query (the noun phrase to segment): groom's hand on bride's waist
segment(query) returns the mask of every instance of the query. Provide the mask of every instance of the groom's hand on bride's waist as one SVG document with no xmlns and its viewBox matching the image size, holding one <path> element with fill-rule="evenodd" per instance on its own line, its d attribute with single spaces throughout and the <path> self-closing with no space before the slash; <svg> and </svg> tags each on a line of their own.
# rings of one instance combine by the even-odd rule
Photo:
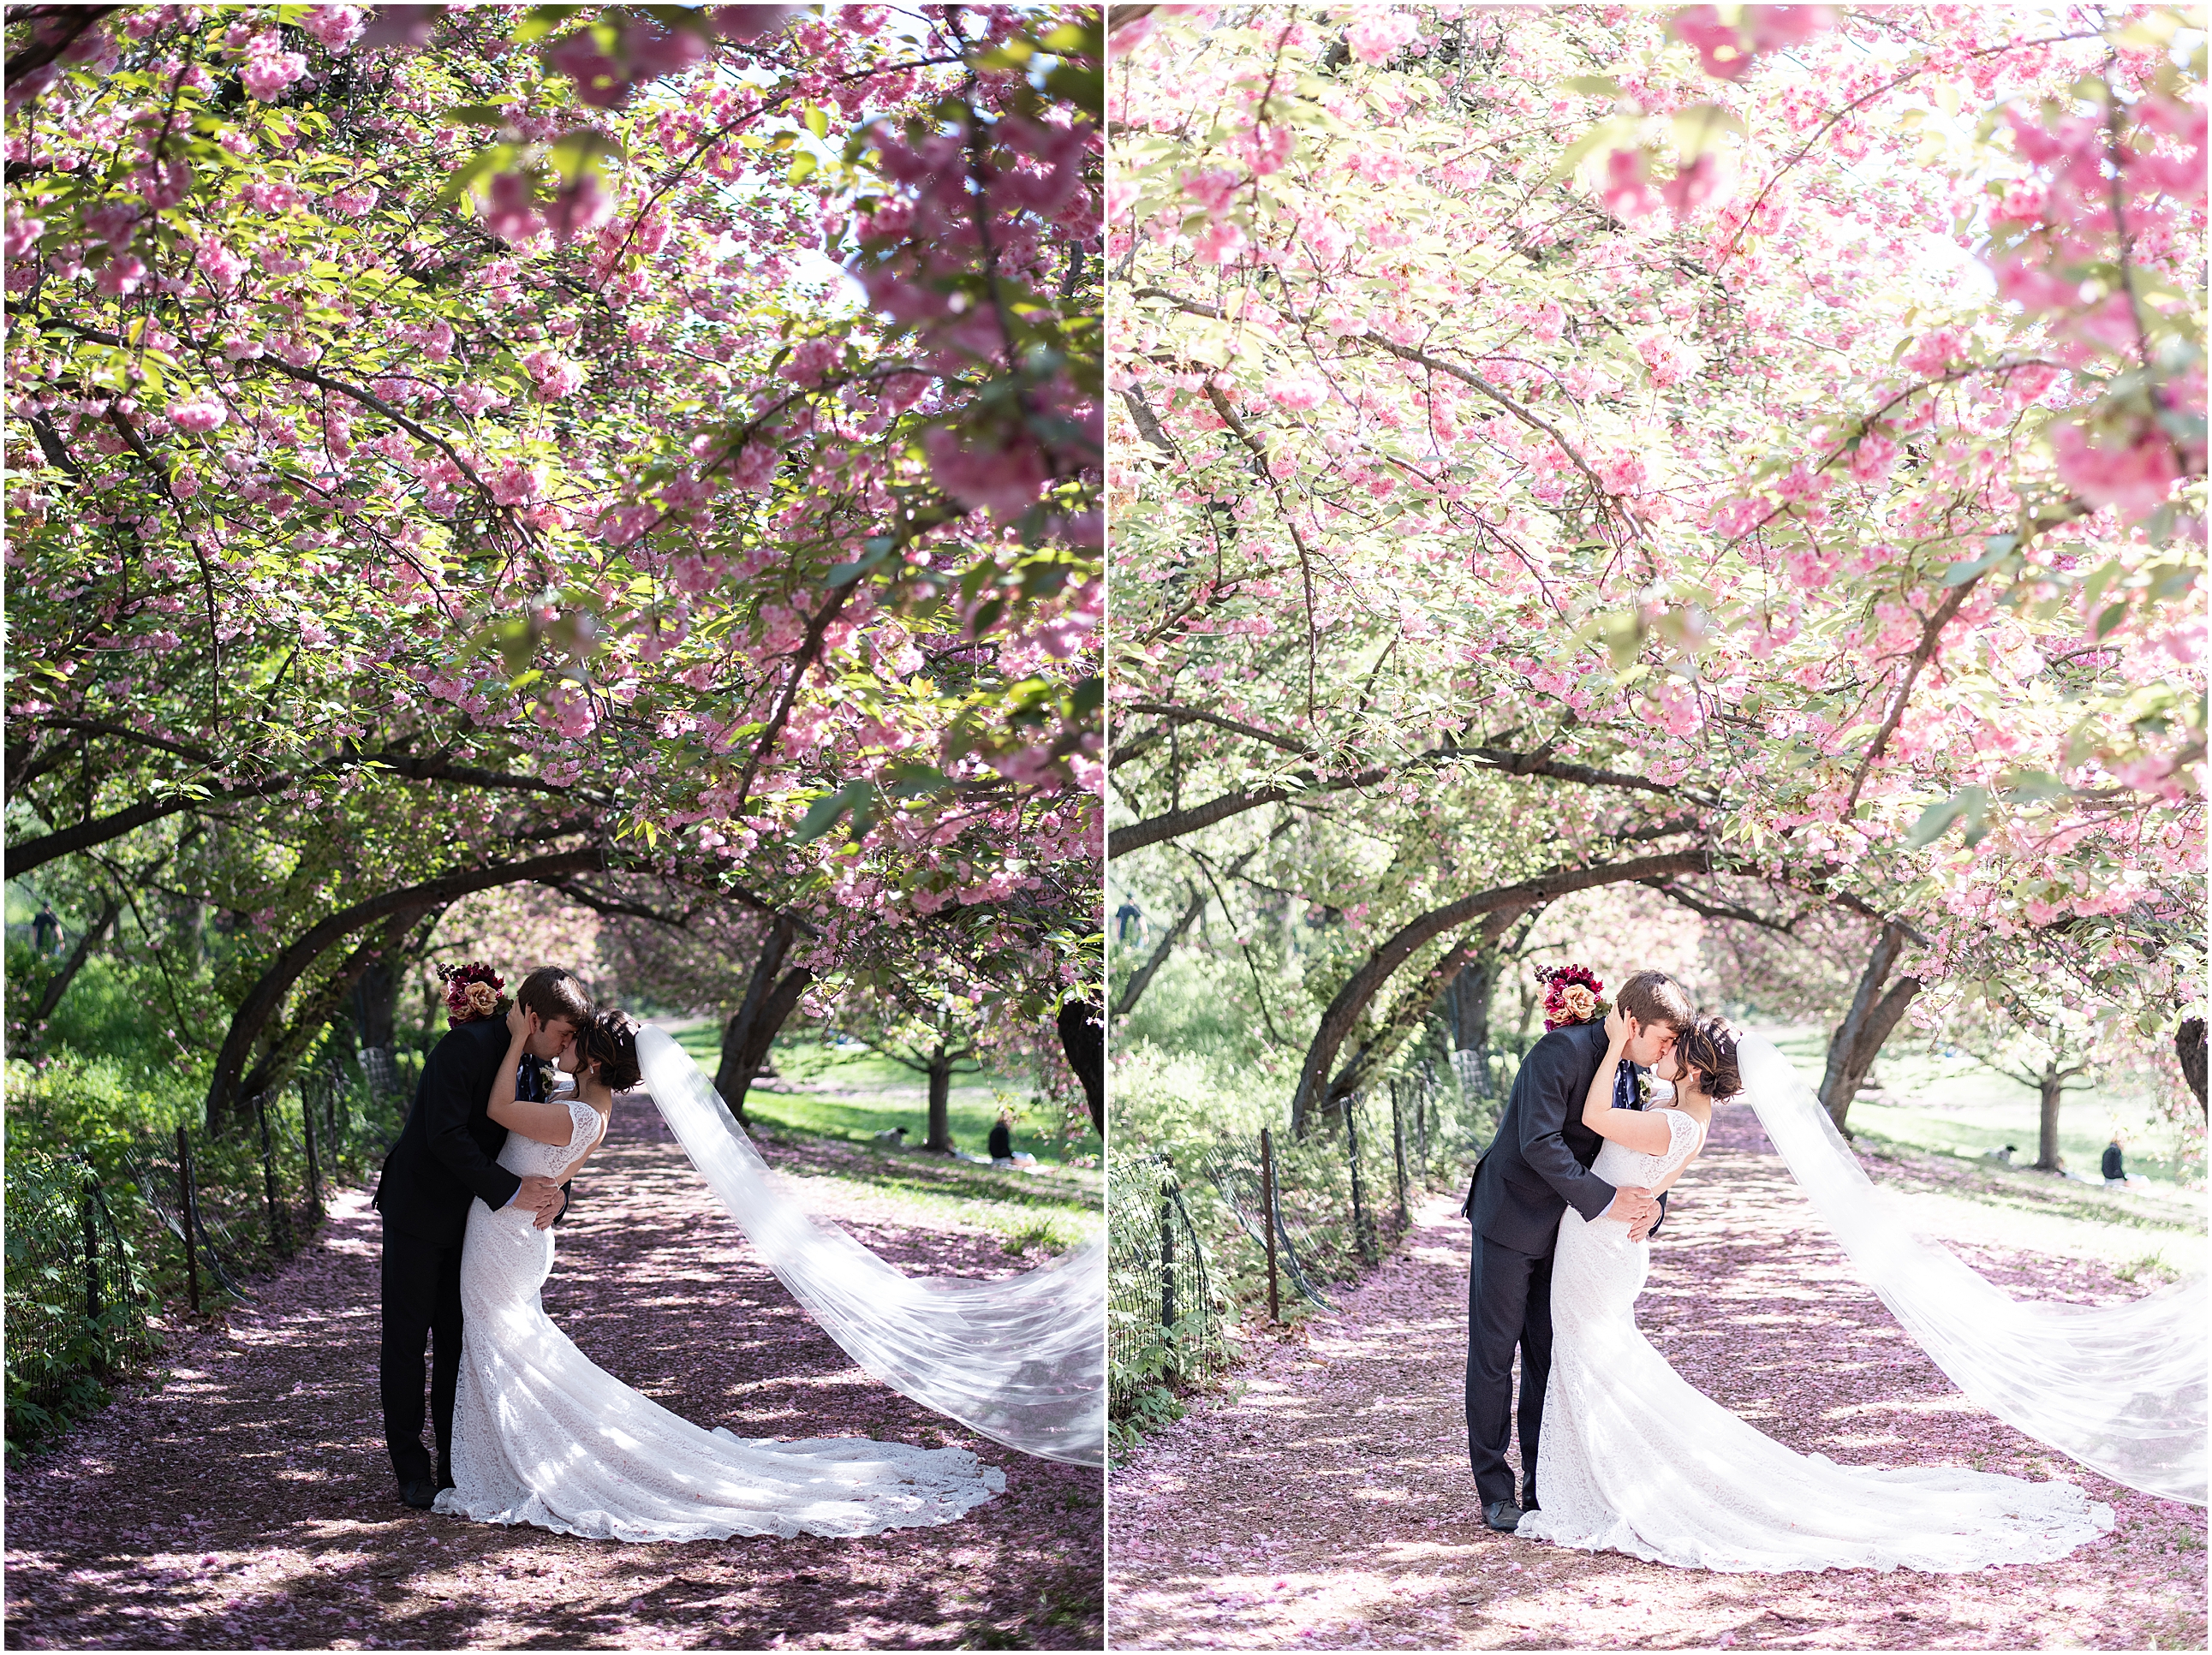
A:
<svg viewBox="0 0 2212 1655">
<path fill-rule="evenodd" d="M 1631 1240 L 1643 1240 L 1657 1218 L 1660 1209 L 1658 1203 L 1649 1190 L 1638 1186 L 1620 1186 L 1612 1203 L 1600 1216 L 1627 1222 L 1630 1228 Z"/>
<path fill-rule="evenodd" d="M 558 1217 L 565 1204 L 565 1197 L 559 1187 L 544 1178 L 533 1176 L 523 1179 L 510 1204 L 534 1213 L 536 1228 L 548 1228 Z"/>
</svg>

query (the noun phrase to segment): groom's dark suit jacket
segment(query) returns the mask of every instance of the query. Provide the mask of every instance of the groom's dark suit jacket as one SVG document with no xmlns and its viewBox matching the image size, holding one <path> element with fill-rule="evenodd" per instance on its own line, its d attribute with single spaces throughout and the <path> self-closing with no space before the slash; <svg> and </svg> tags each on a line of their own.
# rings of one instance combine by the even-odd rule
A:
<svg viewBox="0 0 2212 1655">
<path fill-rule="evenodd" d="M 385 1165 L 374 1202 L 390 1227 L 447 1246 L 459 1243 L 465 1228 L 470 1199 L 480 1197 L 495 1211 L 509 1203 L 521 1179 L 495 1162 L 509 1133 L 487 1114 L 489 1090 L 512 1040 L 503 1018 L 495 1017 L 453 1028 L 434 1047 L 426 1061 L 408 1118 Z M 522 1096 L 542 1100 L 541 1071 L 534 1060 L 522 1064 Z"/>
<path fill-rule="evenodd" d="M 1595 1220 L 1613 1200 L 1617 1189 L 1589 1171 L 1604 1141 L 1581 1121 L 1587 1094 L 1608 1046 L 1601 1022 L 1591 1022 L 1549 1032 L 1531 1048 L 1520 1067 L 1495 1139 L 1479 1160 L 1462 1210 L 1479 1234 L 1518 1252 L 1541 1257 L 1552 1252 L 1562 1211 L 1571 1203 L 1585 1220 Z"/>
</svg>

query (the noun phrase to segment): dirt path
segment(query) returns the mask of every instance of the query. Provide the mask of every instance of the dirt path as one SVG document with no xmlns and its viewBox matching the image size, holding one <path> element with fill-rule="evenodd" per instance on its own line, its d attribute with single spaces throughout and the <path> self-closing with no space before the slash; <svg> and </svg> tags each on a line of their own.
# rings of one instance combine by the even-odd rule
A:
<svg viewBox="0 0 2212 1655">
<path fill-rule="evenodd" d="M 759 1262 L 645 1102 L 624 1101 L 562 1234 L 546 1308 L 594 1361 L 688 1418 L 752 1435 L 874 1434 L 934 1446 L 961 1442 L 1006 1472 L 1007 1491 L 957 1525 L 856 1541 L 746 1539 L 659 1547 L 585 1540 L 410 1512 L 397 1502 L 375 1390 L 379 1221 L 359 1191 L 342 1197 L 319 1241 L 219 1330 L 191 1332 L 171 1349 L 167 1384 L 127 1394 L 7 1476 L 8 1647 L 187 1647 L 1091 1646 L 1099 1642 L 1102 1502 L 1098 1472 L 1045 1463 L 981 1440 L 868 1379 L 810 1321 Z M 896 1201 L 826 1180 L 812 1187 L 867 1244 L 909 1269 L 994 1276 L 1022 1267 L 993 1232 L 915 1228 Z M 769 1149 L 769 1158 L 798 1173 L 798 1152 Z"/>
<path fill-rule="evenodd" d="M 1961 1397 L 1852 1275 L 1744 1106 L 1723 1108 L 1709 1150 L 1679 1186 L 1639 1310 L 1645 1330 L 1690 1382 L 1793 1448 L 1854 1464 L 1953 1463 L 2034 1476 L 2069 1476 L 2116 1509 L 2115 1532 L 2054 1564 L 1954 1577 L 1864 1571 L 1768 1577 L 1719 1575 L 1566 1550 L 1492 1533 L 1480 1522 L 1466 1463 L 1462 1403 L 1468 1230 L 1442 1197 L 1423 1208 L 1404 1249 L 1300 1336 L 1269 1343 L 1226 1390 L 1143 1446 L 1111 1477 L 1109 1634 L 1116 1646 L 1483 1648 L 1662 1647 L 2008 1648 L 2054 1645 L 2124 1648 L 2205 1647 L 2205 1520 L 2201 1510 L 2123 1489 L 2020 1434 Z M 1961 1249 L 2012 1287 L 2090 1302 L 2139 1293 L 2096 1262 Z"/>
</svg>

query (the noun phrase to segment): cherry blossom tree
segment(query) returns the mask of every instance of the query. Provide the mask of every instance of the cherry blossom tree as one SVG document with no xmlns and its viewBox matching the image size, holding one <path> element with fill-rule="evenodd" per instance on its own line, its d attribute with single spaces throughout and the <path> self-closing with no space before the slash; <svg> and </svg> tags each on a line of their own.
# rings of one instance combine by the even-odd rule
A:
<svg viewBox="0 0 2212 1655">
<path fill-rule="evenodd" d="M 1359 1080 L 1358 1062 L 1521 915 L 1574 886 L 1639 881 L 1717 907 L 1732 877 L 1902 929 L 1838 1056 L 1862 1073 L 1899 981 L 1949 982 L 1990 935 L 2033 931 L 2112 963 L 2094 991 L 2170 1032 L 2202 998 L 2201 951 L 2142 951 L 2121 934 L 2184 921 L 2203 865 L 2204 43 L 2201 26 L 2164 7 L 1996 15 L 1959 8 L 1150 9 L 1116 29 L 1109 78 L 1115 602 L 1110 849 L 1159 889 L 1285 830 L 1252 875 L 1360 921 L 1356 943 L 1315 980 L 1293 1119 Z"/>
<path fill-rule="evenodd" d="M 240 1009 L 307 1006 L 353 963 L 338 945 L 488 884 L 631 870 L 793 918 L 817 975 L 900 949 L 928 923 L 1028 925 L 1015 993 L 1042 1015 L 1083 979 L 1096 921 L 1099 576 L 1099 24 L 1096 10 L 843 8 L 29 7 L 9 11 L 9 860 L 15 873 L 219 822 L 297 906 L 250 904 L 277 925 Z M 210 1087 L 218 1116 L 267 1030 L 247 1018 Z"/>
</svg>

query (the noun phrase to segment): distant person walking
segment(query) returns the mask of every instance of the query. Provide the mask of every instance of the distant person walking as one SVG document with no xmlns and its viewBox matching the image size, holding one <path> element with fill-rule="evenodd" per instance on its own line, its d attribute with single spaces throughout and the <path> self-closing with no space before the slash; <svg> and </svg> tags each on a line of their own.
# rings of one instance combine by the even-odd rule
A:
<svg viewBox="0 0 2212 1655">
<path fill-rule="evenodd" d="M 2116 1135 L 2103 1151 L 2102 1173 L 2106 1187 L 2124 1186 L 2128 1181 L 2124 1164 L 2123 1146 L 2119 1137 Z"/>
<path fill-rule="evenodd" d="M 32 924 L 34 948 L 39 955 L 47 955 L 59 951 L 60 925 L 57 917 L 49 906 L 42 905 Z"/>
</svg>

